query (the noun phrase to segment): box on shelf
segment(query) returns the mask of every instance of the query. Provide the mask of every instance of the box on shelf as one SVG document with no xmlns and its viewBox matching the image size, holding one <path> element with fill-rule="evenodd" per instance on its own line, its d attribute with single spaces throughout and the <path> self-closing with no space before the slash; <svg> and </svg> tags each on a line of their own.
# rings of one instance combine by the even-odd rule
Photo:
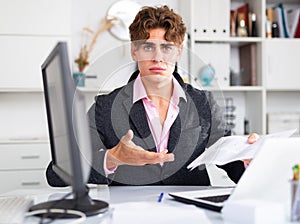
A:
<svg viewBox="0 0 300 224">
<path fill-rule="evenodd" d="M 290 129 L 297 129 L 297 130 L 294 135 L 295 136 L 300 136 L 300 112 L 271 112 L 273 113 L 268 113 L 268 133 L 270 133 L 287 130 Z"/>
<path fill-rule="evenodd" d="M 247 44 L 239 47 L 240 67 L 242 79 L 241 77 L 241 85 L 250 86 L 256 86 L 257 84 L 257 45 L 254 43 L 250 43 L 252 44 Z"/>
</svg>

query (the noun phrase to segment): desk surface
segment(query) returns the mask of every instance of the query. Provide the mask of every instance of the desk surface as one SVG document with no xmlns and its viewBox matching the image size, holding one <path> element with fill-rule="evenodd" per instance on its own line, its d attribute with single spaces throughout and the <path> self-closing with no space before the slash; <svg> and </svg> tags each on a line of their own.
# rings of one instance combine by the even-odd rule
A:
<svg viewBox="0 0 300 224">
<path fill-rule="evenodd" d="M 93 223 L 110 224 L 128 223 L 133 224 L 135 216 L 138 213 L 145 216 L 144 224 L 152 223 L 150 224 L 163 223 L 155 221 L 155 216 L 158 215 L 157 211 L 159 211 L 159 216 L 168 215 L 166 216 L 172 218 L 173 224 L 182 223 L 182 219 L 180 222 L 174 222 L 174 216 L 178 215 L 179 210 L 183 214 L 181 210 L 188 211 L 187 208 L 200 213 L 207 217 L 209 222 L 196 222 L 199 216 L 189 218 L 188 223 L 207 223 L 220 224 L 224 223 L 221 214 L 219 213 L 203 209 L 189 205 L 173 200 L 173 198 L 168 195 L 169 192 L 204 189 L 208 187 L 194 186 L 117 186 L 109 187 L 102 185 L 97 186 L 91 186 L 90 195 L 93 199 L 103 200 L 109 202 L 111 210 L 103 218 L 103 215 L 88 217 L 84 223 L 89 224 Z M 20 190 L 9 192 L 3 195 L 33 195 L 36 203 L 62 198 L 65 194 L 70 192 L 70 188 L 64 188 L 54 189 L 47 188 L 43 189 L 25 190 Z M 120 214 L 120 208 L 124 209 L 131 214 L 126 215 L 126 221 L 122 222 L 115 222 L 115 216 Z M 25 223 L 38 223 L 38 219 L 34 217 L 26 218 Z M 55 220 L 53 224 L 62 223 L 69 223 L 71 220 Z M 157 202 L 159 196 L 161 192 L 164 192 L 164 197 L 162 203 Z M 141 210 L 145 204 L 147 205 L 145 210 Z M 113 216 L 113 221 L 109 218 L 109 214 Z M 124 207 L 117 207 L 121 205 Z M 158 206 L 163 205 L 162 208 Z M 152 216 L 153 211 L 155 215 Z M 160 210 L 157 210 L 157 206 Z"/>
<path fill-rule="evenodd" d="M 103 200 L 109 202 L 113 217 L 116 212 L 113 208 L 121 203 L 137 203 L 136 206 L 143 202 L 155 205 L 161 204 L 168 207 L 168 213 L 172 212 L 172 208 L 174 208 L 174 212 L 178 211 L 178 208 L 190 208 L 191 205 L 189 205 L 173 200 L 174 199 L 167 194 L 171 192 L 189 190 L 197 190 L 206 188 L 207 187 L 193 186 L 113 186 L 109 187 L 102 185 L 97 186 L 91 186 L 90 195 L 93 199 Z M 20 190 L 8 192 L 1 195 L 29 195 L 34 196 L 36 203 L 62 198 L 65 194 L 70 192 L 70 188 L 46 188 L 44 189 Z M 198 208 L 195 209 L 203 210 L 210 221 L 215 224 L 223 223 L 222 218 L 220 213 L 215 212 Z M 92 223 L 115 224 L 115 222 L 104 221 L 102 215 L 89 217 L 84 223 L 88 224 Z M 25 223 L 38 223 L 38 219 L 34 217 L 26 218 Z M 161 203 L 156 202 L 161 192 L 164 192 L 164 197 Z M 57 220 L 52 223 L 67 223 L 70 221 L 62 220 Z M 146 221 L 142 224 L 151 223 L 158 223 L 150 220 Z M 164 211 L 161 211 L 161 215 L 164 215 Z M 166 214 L 174 216 L 175 214 Z M 144 211 L 149 213 L 150 211 Z M 123 223 L 129 223 L 128 221 Z"/>
<path fill-rule="evenodd" d="M 144 201 L 149 202 L 157 202 L 159 196 L 161 192 L 164 192 L 164 196 L 163 203 L 177 208 L 180 207 L 182 208 L 187 206 L 189 207 L 191 206 L 180 202 L 176 201 L 170 196 L 167 194 L 170 192 L 180 191 L 204 189 L 208 187 L 198 186 L 141 186 L 135 187 L 129 186 L 131 187 L 110 187 L 110 203 L 112 204 L 131 201 L 134 202 L 140 202 Z M 223 223 L 222 218 L 220 213 L 215 212 L 199 208 L 196 208 L 203 210 L 208 217 L 212 223 L 217 223 L 215 224 Z"/>
</svg>

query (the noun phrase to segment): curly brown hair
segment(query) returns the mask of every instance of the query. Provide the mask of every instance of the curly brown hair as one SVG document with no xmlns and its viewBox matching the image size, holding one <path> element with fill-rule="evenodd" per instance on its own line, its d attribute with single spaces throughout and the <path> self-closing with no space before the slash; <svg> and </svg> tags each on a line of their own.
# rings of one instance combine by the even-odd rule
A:
<svg viewBox="0 0 300 224">
<path fill-rule="evenodd" d="M 149 6 L 143 7 L 138 13 L 129 28 L 130 35 L 131 41 L 135 41 L 144 40 L 148 39 L 150 35 L 149 30 L 157 28 L 162 28 L 166 30 L 165 36 L 165 40 L 174 42 L 176 45 L 180 46 L 183 42 L 186 31 L 186 28 L 181 16 L 177 14 L 171 9 L 165 5 L 160 7 L 153 7 Z"/>
</svg>

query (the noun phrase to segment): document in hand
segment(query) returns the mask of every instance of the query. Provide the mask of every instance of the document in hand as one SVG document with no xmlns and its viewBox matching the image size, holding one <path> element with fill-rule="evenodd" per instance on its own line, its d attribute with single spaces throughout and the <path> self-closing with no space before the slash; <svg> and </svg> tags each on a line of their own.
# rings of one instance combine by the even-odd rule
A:
<svg viewBox="0 0 300 224">
<path fill-rule="evenodd" d="M 274 138 L 287 138 L 293 135 L 297 131 L 295 129 L 274 133 L 260 137 L 255 143 L 251 144 L 247 143 L 248 136 L 229 136 L 221 138 L 211 146 L 204 151 L 206 152 L 203 153 L 191 163 L 186 167 L 189 169 L 193 169 L 200 165 L 205 164 L 210 164 L 223 165 L 234 161 L 246 159 L 250 159 L 254 158 L 255 154 L 261 147 L 265 139 Z"/>
</svg>

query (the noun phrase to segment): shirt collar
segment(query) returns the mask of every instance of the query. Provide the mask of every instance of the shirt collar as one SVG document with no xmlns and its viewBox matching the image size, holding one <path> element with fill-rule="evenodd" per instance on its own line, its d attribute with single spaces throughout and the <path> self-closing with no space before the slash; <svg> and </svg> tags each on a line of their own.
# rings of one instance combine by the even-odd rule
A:
<svg viewBox="0 0 300 224">
<path fill-rule="evenodd" d="M 139 74 L 134 83 L 133 90 L 133 104 L 139 100 L 144 98 L 148 98 L 147 94 L 141 79 L 140 74 Z M 181 98 L 183 98 L 187 103 L 186 95 L 184 91 L 178 82 L 174 77 L 172 77 L 173 83 L 173 91 L 172 98 L 175 104 L 178 105 L 180 97 Z"/>
</svg>

